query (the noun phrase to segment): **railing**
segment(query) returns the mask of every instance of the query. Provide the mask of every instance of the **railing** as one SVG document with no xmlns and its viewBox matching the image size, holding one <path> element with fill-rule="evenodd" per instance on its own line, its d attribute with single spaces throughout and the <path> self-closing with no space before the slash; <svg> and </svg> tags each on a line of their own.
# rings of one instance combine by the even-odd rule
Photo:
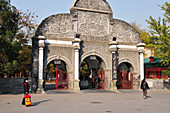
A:
<svg viewBox="0 0 170 113">
<path fill-rule="evenodd" d="M 97 73 L 101 80 L 100 85 L 100 89 L 104 89 L 105 87 L 105 71 L 101 69 L 97 71 Z"/>
<path fill-rule="evenodd" d="M 121 72 L 120 73 L 120 89 L 133 89 L 133 74 L 132 74 L 127 71 L 123 71 Z"/>
<path fill-rule="evenodd" d="M 149 78 L 154 78 L 161 79 L 168 78 L 168 76 L 162 75 L 162 71 L 164 70 L 168 70 L 168 68 L 164 67 L 146 67 L 145 70 L 146 72 L 146 76 L 144 77 Z"/>
<path fill-rule="evenodd" d="M 56 90 L 67 90 L 68 88 L 68 73 L 59 69 L 56 69 Z"/>
</svg>

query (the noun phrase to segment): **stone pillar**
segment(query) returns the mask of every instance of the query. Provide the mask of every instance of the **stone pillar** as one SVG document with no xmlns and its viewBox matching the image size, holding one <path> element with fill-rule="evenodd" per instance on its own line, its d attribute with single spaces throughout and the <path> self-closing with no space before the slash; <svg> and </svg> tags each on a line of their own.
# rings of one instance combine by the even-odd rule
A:
<svg viewBox="0 0 170 113">
<path fill-rule="evenodd" d="M 140 80 L 143 80 L 144 78 L 144 50 L 145 44 L 144 43 L 140 43 L 136 46 L 139 48 L 137 48 L 140 55 Z"/>
<path fill-rule="evenodd" d="M 44 54 L 44 50 L 45 44 L 44 43 L 45 37 L 44 36 L 40 36 L 38 37 L 39 41 L 39 67 L 38 82 L 38 88 L 37 93 L 44 93 L 43 82 L 44 84 L 43 73 L 43 64 L 44 66 L 43 62 Z"/>
<path fill-rule="evenodd" d="M 79 60 L 79 56 L 80 42 L 81 40 L 79 38 L 75 38 L 73 41 L 73 45 L 75 49 L 75 67 L 74 71 L 75 69 L 74 74 L 75 72 L 74 78 L 74 82 L 73 87 L 75 88 L 73 88 L 75 91 L 79 91 L 80 90 L 79 83 L 80 82 L 79 77 L 79 67 L 80 69 L 79 64 L 80 66 Z"/>
<path fill-rule="evenodd" d="M 32 88 L 32 93 L 36 93 L 37 92 L 38 84 L 38 68 L 39 60 L 38 62 L 39 57 L 38 59 L 39 54 L 38 56 L 39 53 L 38 40 L 39 42 L 38 37 L 34 36 L 33 38 L 32 36 L 32 83 L 30 84 L 32 84 L 31 88 L 32 86 L 31 90 Z"/>
<path fill-rule="evenodd" d="M 109 43 L 109 48 L 112 54 L 112 75 L 111 86 L 111 90 L 113 90 L 117 89 L 116 85 L 117 79 L 117 42 L 115 41 L 113 41 Z"/>
</svg>

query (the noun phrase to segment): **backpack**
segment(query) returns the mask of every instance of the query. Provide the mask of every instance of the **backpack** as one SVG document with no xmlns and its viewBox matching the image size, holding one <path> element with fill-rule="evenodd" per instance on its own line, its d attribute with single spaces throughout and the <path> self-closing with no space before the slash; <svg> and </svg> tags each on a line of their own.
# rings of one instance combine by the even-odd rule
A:
<svg viewBox="0 0 170 113">
<path fill-rule="evenodd" d="M 29 94 L 25 94 L 24 98 L 25 100 L 25 104 L 26 106 L 30 106 L 31 104 L 31 96 Z"/>
<path fill-rule="evenodd" d="M 146 84 L 147 86 L 146 80 L 143 84 L 143 89 L 146 90 L 147 88 Z"/>
</svg>

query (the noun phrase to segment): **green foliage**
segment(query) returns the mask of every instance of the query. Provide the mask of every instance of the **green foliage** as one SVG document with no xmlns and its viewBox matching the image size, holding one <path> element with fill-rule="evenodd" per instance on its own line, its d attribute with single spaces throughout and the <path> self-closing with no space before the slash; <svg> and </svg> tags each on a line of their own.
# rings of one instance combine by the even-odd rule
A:
<svg viewBox="0 0 170 113">
<path fill-rule="evenodd" d="M 84 60 L 81 64 L 80 75 L 82 76 L 86 76 L 91 74 L 89 73 L 91 73 L 89 68 L 86 62 Z"/>
<path fill-rule="evenodd" d="M 159 7 L 161 7 L 161 10 L 165 11 L 164 16 L 166 19 L 166 21 L 170 22 L 170 3 L 166 2 L 165 3 L 165 4 Z"/>
<path fill-rule="evenodd" d="M 157 58 L 161 59 L 161 64 L 165 66 L 168 66 L 170 63 L 170 28 L 169 24 L 170 18 L 169 20 L 170 16 L 170 4 L 166 2 L 161 8 L 165 11 L 164 18 L 162 19 L 159 17 L 158 19 L 154 19 L 154 18 L 150 16 L 149 19 L 150 20 L 146 20 L 149 25 L 149 35 L 148 33 L 144 39 L 143 37 L 143 42 L 145 42 L 146 43 L 148 48 L 154 48 L 155 52 L 155 56 L 157 56 Z"/>
<path fill-rule="evenodd" d="M 170 77 L 170 67 L 168 67 L 168 70 L 166 70 L 162 71 L 162 74 Z"/>
<path fill-rule="evenodd" d="M 17 25 L 18 21 L 17 18 L 19 17 L 18 12 L 17 12 L 15 7 L 11 6 L 8 1 L 2 0 L 0 2 L 0 52 L 1 56 L 0 57 L 5 56 L 9 58 L 11 59 L 9 59 L 7 60 L 12 61 L 11 58 L 15 58 L 14 57 L 13 54 L 13 50 L 14 46 L 13 43 L 14 37 L 17 32 Z M 11 51 L 10 53 L 8 52 Z M 2 59 L 1 57 L 0 59 Z"/>
<path fill-rule="evenodd" d="M 25 13 L 16 9 L 15 7 L 11 5 L 9 0 L 1 0 L 0 3 L 0 74 L 2 75 L 6 75 L 20 73 L 24 73 L 28 72 L 28 65 L 31 64 L 31 57 L 32 51 L 31 46 L 27 45 L 30 43 L 31 38 L 34 34 L 37 25 L 35 21 L 35 17 L 38 17 L 33 13 L 29 12 L 29 10 Z"/>
<path fill-rule="evenodd" d="M 49 81 L 53 78 L 51 77 L 54 77 L 56 73 L 54 72 L 56 72 L 56 68 L 53 63 L 51 63 L 47 66 L 46 71 L 47 75 L 48 74 L 50 78 Z"/>
</svg>

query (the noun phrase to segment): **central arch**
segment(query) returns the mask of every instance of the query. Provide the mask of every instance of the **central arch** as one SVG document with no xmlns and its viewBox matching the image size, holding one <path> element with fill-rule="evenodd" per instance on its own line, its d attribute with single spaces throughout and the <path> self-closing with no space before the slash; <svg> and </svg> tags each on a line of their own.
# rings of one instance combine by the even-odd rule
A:
<svg viewBox="0 0 170 113">
<path fill-rule="evenodd" d="M 105 73 L 104 69 L 105 70 L 107 66 L 106 67 L 106 62 L 103 62 L 105 61 L 101 58 L 102 57 L 98 55 L 93 53 L 89 53 L 85 55 L 84 56 L 81 61 L 80 74 L 79 78 L 80 80 L 80 88 L 81 90 L 86 89 L 104 89 L 105 87 Z"/>
</svg>

